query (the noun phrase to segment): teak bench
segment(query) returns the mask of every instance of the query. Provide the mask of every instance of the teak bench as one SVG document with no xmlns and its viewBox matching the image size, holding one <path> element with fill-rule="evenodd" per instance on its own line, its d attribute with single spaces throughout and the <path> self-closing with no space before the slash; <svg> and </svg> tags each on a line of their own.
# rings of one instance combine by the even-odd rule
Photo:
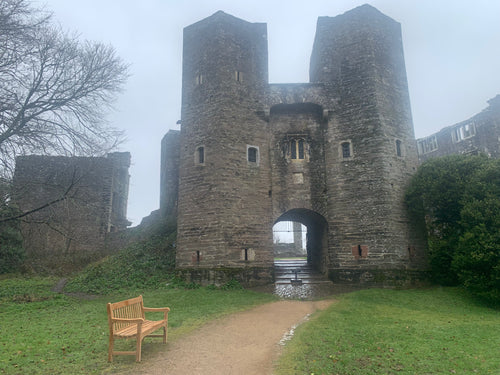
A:
<svg viewBox="0 0 500 375">
<path fill-rule="evenodd" d="M 108 319 L 110 332 L 109 340 L 108 361 L 112 363 L 113 355 L 135 355 L 137 362 L 141 361 L 141 348 L 142 342 L 145 337 L 163 337 L 163 343 L 167 343 L 168 316 L 169 308 L 150 308 L 144 307 L 142 295 L 141 296 L 119 302 L 107 304 Z M 115 338 L 121 338 L 125 339 L 136 338 L 136 351 L 114 351 L 114 342 Z M 164 312 L 164 319 L 156 321 L 145 320 L 145 312 Z M 152 335 L 151 333 L 163 327 L 163 335 Z"/>
</svg>

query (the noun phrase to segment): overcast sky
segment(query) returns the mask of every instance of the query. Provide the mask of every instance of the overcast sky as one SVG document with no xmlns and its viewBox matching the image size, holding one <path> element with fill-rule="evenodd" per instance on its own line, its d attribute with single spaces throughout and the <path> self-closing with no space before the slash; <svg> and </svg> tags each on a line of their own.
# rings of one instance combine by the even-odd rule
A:
<svg viewBox="0 0 500 375">
<path fill-rule="evenodd" d="M 485 108 L 488 100 L 500 93 L 500 1 L 494 0 L 302 0 L 257 0 L 247 1 L 224 0 L 35 0 L 54 13 L 55 18 L 65 29 L 79 32 L 82 38 L 113 45 L 123 60 L 131 65 L 131 76 L 124 92 L 116 103 L 116 113 L 110 113 L 108 120 L 116 127 L 126 131 L 128 140 L 119 151 L 131 151 L 132 157 L 128 218 L 137 226 L 141 219 L 159 206 L 160 140 L 169 129 L 177 129 L 181 106 L 182 38 L 183 28 L 220 10 L 248 21 L 267 23 L 269 47 L 269 75 L 271 83 L 289 83 L 308 82 L 309 61 L 315 32 L 317 17 L 338 15 L 367 2 L 397 21 L 401 23 L 408 79 L 416 137 L 423 137 L 468 118 Z"/>
</svg>

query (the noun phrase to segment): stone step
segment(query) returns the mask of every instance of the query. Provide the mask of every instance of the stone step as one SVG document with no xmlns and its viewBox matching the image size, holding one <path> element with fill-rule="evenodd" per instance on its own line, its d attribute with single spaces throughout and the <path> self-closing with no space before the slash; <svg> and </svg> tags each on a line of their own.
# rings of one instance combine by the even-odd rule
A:
<svg viewBox="0 0 500 375">
<path fill-rule="evenodd" d="M 308 279 L 323 279 L 325 278 L 322 274 L 314 273 L 316 274 L 306 273 L 297 273 L 297 278 Z M 275 273 L 275 277 L 276 279 L 281 278 L 296 278 L 295 273 Z"/>
<path fill-rule="evenodd" d="M 304 259 L 286 259 L 282 260 L 277 260 L 274 262 L 275 270 L 275 285 L 288 285 L 292 284 L 292 280 L 296 280 L 295 271 L 297 271 L 297 279 L 304 285 L 331 284 L 331 281 L 329 280 L 322 274 L 316 270 Z"/>
<path fill-rule="evenodd" d="M 327 285 L 334 284 L 329 280 L 324 280 L 326 279 L 320 280 L 306 280 L 300 279 L 303 285 L 320 285 L 324 284 Z M 290 285 L 294 282 L 290 279 L 286 280 L 277 280 L 275 281 L 275 285 Z"/>
</svg>

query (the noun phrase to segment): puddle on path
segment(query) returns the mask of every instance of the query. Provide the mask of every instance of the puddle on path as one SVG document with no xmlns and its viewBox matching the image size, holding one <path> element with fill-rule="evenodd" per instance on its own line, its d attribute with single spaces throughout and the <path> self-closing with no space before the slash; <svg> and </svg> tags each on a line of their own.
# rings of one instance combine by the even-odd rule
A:
<svg viewBox="0 0 500 375">
<path fill-rule="evenodd" d="M 282 338 L 279 342 L 280 347 L 281 346 L 285 346 L 287 342 L 291 340 L 295 332 L 296 328 L 302 324 L 303 323 L 309 320 L 310 314 L 307 314 L 300 322 L 292 326 L 290 330 L 284 334 Z"/>
</svg>

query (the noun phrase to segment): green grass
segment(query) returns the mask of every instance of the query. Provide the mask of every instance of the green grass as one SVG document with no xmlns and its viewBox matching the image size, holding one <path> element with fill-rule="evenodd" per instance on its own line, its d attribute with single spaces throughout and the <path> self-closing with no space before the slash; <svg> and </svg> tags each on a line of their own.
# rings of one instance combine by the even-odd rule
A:
<svg viewBox="0 0 500 375">
<path fill-rule="evenodd" d="M 478 305 L 459 289 L 449 288 L 437 288 L 424 290 L 366 290 L 344 295 L 326 311 L 314 315 L 312 319 L 298 328 L 293 339 L 288 343 L 276 367 L 275 374 L 350 374 L 500 374 L 500 358 L 497 351 L 500 346 L 500 311 Z M 107 296 L 98 296 L 90 300 L 50 292 L 57 278 L 13 278 L 0 280 L 0 374 L 100 374 L 130 372 L 145 365 L 159 352 L 168 349 L 157 339 L 147 339 L 143 347 L 143 362 L 136 364 L 132 356 L 117 356 L 112 364 L 107 363 L 108 328 L 105 304 L 143 294 L 146 306 L 155 307 L 170 306 L 171 311 L 169 318 L 169 340 L 173 341 L 199 327 L 209 320 L 273 300 L 274 296 L 237 289 L 237 285 L 231 285 L 222 290 L 214 288 L 177 289 L 173 284 L 154 289 L 147 287 L 116 291 Z M 135 342 L 119 340 L 117 349 L 132 350 Z"/>
<path fill-rule="evenodd" d="M 295 337 L 287 346 L 278 363 L 276 374 L 338 374 L 342 375 L 363 374 L 500 374 L 500 311 L 477 305 L 458 289 L 449 288 L 424 290 L 366 290 L 341 296 L 339 301 L 307 323 L 297 329 Z"/>
<path fill-rule="evenodd" d="M 165 287 L 158 289 L 135 289 L 87 300 L 54 293 L 49 290 L 57 280 L 52 278 L 15 278 L 0 280 L 0 374 L 99 374 L 117 372 L 143 365 L 157 352 L 168 347 L 162 345 L 159 339 L 146 339 L 143 348 L 143 362 L 137 365 L 132 356 L 117 356 L 112 364 L 107 363 L 108 328 L 106 309 L 106 302 L 114 302 L 142 294 L 147 307 L 169 306 L 171 310 L 169 317 L 169 340 L 173 340 L 195 329 L 211 319 L 273 300 L 274 296 L 237 289 L 227 290 L 217 290 L 213 288 L 179 289 Z M 119 340 L 116 345 L 126 350 L 133 350 L 134 341 Z"/>
</svg>

